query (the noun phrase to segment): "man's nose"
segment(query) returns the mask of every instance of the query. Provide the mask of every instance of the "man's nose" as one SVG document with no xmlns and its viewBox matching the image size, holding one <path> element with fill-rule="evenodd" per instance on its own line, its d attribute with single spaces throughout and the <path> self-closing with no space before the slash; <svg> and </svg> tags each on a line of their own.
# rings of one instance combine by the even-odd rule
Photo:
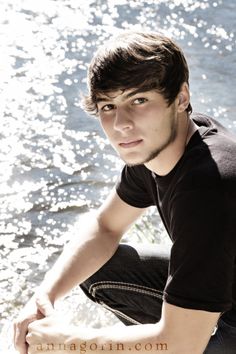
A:
<svg viewBox="0 0 236 354">
<path fill-rule="evenodd" d="M 129 130 L 133 128 L 133 121 L 130 113 L 126 110 L 119 107 L 117 107 L 116 112 L 114 123 L 114 129 L 120 131 Z"/>
</svg>

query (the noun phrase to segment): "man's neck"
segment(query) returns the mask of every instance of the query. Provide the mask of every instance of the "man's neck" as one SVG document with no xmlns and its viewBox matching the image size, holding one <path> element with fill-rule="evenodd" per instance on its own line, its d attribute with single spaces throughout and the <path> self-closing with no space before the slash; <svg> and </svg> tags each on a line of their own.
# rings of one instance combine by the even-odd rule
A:
<svg viewBox="0 0 236 354">
<path fill-rule="evenodd" d="M 184 153 L 186 147 L 191 137 L 198 128 L 196 124 L 190 119 L 186 112 L 184 112 L 182 117 L 179 117 L 179 125 L 177 130 L 177 134 L 175 140 L 164 149 L 157 157 L 145 164 L 148 169 L 160 176 L 164 176 L 168 174 L 172 170 Z"/>
</svg>

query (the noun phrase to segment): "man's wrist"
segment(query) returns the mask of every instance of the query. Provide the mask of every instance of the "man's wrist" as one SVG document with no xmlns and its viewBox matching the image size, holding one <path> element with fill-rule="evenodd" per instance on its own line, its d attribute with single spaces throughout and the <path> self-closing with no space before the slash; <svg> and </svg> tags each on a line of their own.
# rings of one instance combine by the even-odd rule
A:
<svg viewBox="0 0 236 354">
<path fill-rule="evenodd" d="M 48 298 L 51 303 L 54 304 L 57 298 L 56 297 L 53 291 L 47 287 L 43 282 L 42 284 L 37 287 L 34 289 L 34 293 L 33 297 L 36 299 L 38 299 L 44 297 Z"/>
</svg>

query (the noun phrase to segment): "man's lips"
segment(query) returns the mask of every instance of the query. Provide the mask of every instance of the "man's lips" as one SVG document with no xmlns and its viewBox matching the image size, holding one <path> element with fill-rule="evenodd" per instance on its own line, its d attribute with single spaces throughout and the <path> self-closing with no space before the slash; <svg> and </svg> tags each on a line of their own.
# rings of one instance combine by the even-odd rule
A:
<svg viewBox="0 0 236 354">
<path fill-rule="evenodd" d="M 119 146 L 123 148 L 129 148 L 134 147 L 141 143 L 142 141 L 142 139 L 137 139 L 139 140 L 135 140 L 124 142 L 119 143 Z"/>
</svg>

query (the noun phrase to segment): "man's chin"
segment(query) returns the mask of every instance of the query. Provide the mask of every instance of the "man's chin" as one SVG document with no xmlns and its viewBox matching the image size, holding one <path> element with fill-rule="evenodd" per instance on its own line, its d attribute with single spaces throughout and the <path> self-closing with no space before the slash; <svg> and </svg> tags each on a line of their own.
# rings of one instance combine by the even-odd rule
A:
<svg viewBox="0 0 236 354">
<path fill-rule="evenodd" d="M 125 158 L 120 155 L 120 157 L 125 163 L 127 165 L 130 167 L 131 167 L 144 164 L 145 161 L 144 161 L 140 159 Z"/>
<path fill-rule="evenodd" d="M 131 167 L 133 166 L 142 165 L 150 162 L 156 158 L 159 155 L 160 151 L 161 150 L 156 150 L 156 151 L 146 156 L 146 159 L 144 156 L 141 160 L 141 158 L 130 158 L 124 157 L 121 155 L 119 155 L 120 157 L 125 163 L 126 164 Z"/>
</svg>

